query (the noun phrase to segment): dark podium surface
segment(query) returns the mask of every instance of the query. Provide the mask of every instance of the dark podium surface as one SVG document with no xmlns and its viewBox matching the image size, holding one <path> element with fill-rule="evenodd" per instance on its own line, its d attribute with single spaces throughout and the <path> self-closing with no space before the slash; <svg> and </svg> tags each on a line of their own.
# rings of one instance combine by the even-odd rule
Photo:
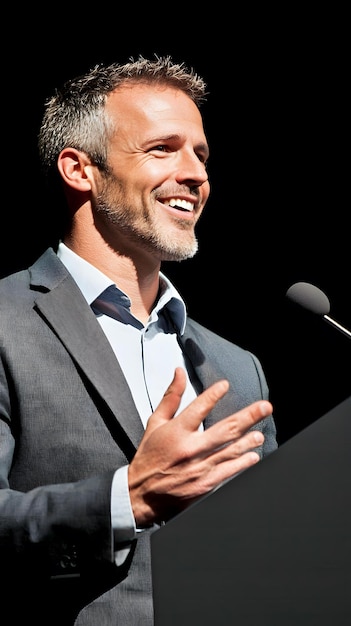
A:
<svg viewBox="0 0 351 626">
<path fill-rule="evenodd" d="M 231 480 L 162 527 L 151 536 L 153 582 L 156 626 L 345 626 L 351 622 L 351 397 L 288 441 L 258 464 Z"/>
</svg>

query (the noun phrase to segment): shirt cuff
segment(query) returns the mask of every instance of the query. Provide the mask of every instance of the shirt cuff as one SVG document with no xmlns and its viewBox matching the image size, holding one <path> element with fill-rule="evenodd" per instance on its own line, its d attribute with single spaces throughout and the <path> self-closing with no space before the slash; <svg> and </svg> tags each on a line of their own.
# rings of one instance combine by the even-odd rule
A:
<svg viewBox="0 0 351 626">
<path fill-rule="evenodd" d="M 112 483 L 111 496 L 111 518 L 115 544 L 123 543 L 132 541 L 136 536 L 136 529 L 134 517 L 130 501 L 128 482 L 128 467 L 127 465 L 120 468 L 115 472 Z"/>
</svg>

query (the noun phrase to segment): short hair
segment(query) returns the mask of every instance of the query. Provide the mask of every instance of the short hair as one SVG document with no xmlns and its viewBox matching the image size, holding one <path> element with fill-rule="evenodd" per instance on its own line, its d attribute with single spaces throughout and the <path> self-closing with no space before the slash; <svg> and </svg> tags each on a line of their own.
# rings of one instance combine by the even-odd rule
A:
<svg viewBox="0 0 351 626">
<path fill-rule="evenodd" d="M 66 147 L 73 147 L 86 153 L 94 164 L 104 171 L 107 167 L 107 154 L 108 140 L 114 129 L 112 122 L 105 109 L 106 97 L 122 84 L 140 84 L 169 86 L 180 90 L 187 94 L 199 108 L 207 96 L 205 81 L 191 68 L 187 68 L 185 64 L 173 62 L 170 56 L 155 56 L 152 60 L 139 56 L 136 61 L 131 57 L 128 63 L 122 64 L 115 62 L 107 65 L 101 64 L 97 65 L 84 74 L 65 82 L 62 88 L 57 90 L 45 103 L 43 117 L 38 136 L 39 157 L 43 174 L 53 182 L 58 182 L 57 161 L 60 152 Z"/>
</svg>

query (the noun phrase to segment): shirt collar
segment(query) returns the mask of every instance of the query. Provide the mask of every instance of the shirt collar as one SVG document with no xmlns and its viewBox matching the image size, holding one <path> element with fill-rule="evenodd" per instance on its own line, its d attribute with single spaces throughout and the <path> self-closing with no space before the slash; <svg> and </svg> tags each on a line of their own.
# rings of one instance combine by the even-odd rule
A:
<svg viewBox="0 0 351 626">
<path fill-rule="evenodd" d="M 61 241 L 58 247 L 57 255 L 68 270 L 82 292 L 89 305 L 91 305 L 105 289 L 111 285 L 115 285 L 119 289 L 115 283 L 99 270 L 74 252 Z M 185 304 L 179 293 L 169 279 L 160 271 L 160 296 L 151 314 L 150 321 L 157 318 L 158 314 L 162 309 L 166 309 L 171 318 L 176 330 L 182 335 L 184 332 L 187 312 Z M 129 297 L 120 290 L 123 295 Z"/>
</svg>

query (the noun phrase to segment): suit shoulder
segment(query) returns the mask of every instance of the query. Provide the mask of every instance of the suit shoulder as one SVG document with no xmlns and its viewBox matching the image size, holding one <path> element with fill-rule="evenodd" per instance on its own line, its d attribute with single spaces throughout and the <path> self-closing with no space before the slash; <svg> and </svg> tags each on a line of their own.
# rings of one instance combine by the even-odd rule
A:
<svg viewBox="0 0 351 626">
<path fill-rule="evenodd" d="M 28 288 L 30 280 L 29 272 L 28 267 L 27 269 L 23 269 L 8 275 L 0 279 L 0 305 L 6 297 L 6 301 L 16 298 L 16 294 L 24 289 Z"/>
<path fill-rule="evenodd" d="M 32 300 L 36 292 L 47 291 L 67 276 L 67 271 L 52 248 L 47 248 L 30 266 L 7 275 L 0 279 L 0 303 L 12 305 L 25 299 Z"/>
</svg>

